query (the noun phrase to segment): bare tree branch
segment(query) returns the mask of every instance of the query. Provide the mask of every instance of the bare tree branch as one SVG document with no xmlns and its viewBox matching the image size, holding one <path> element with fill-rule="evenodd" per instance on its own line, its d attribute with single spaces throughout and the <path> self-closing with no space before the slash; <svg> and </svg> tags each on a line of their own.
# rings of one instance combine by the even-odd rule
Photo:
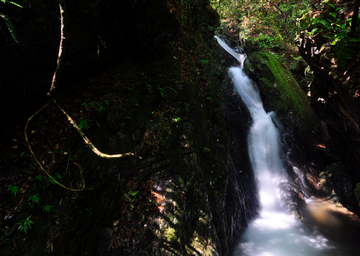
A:
<svg viewBox="0 0 360 256">
<path fill-rule="evenodd" d="M 59 0 L 60 15 L 61 25 L 61 34 L 58 53 L 57 64 L 52 80 L 51 86 L 49 91 L 46 96 L 52 96 L 52 94 L 57 85 L 58 81 L 59 74 L 61 70 L 62 66 L 62 62 L 63 52 L 65 37 L 65 32 L 64 32 L 66 24 L 66 9 L 64 0 Z"/>
</svg>

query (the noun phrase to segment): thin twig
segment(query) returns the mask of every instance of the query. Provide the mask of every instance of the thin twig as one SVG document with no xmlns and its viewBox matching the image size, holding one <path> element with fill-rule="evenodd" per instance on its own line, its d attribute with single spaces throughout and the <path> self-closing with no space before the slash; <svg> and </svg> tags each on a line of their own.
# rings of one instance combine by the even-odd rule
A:
<svg viewBox="0 0 360 256">
<path fill-rule="evenodd" d="M 49 91 L 46 96 L 52 96 L 52 94 L 57 85 L 58 81 L 59 74 L 61 70 L 62 66 L 63 52 L 65 37 L 65 32 L 64 32 L 66 20 L 65 3 L 63 0 L 60 0 L 59 3 L 60 12 L 61 28 L 61 34 L 58 53 L 56 70 L 55 71 L 52 79 L 52 83 Z"/>
</svg>

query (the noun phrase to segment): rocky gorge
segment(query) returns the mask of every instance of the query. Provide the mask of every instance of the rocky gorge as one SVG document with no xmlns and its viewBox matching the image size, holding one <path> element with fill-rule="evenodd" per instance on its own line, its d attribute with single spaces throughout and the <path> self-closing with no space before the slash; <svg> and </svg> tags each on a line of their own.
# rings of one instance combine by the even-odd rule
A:
<svg viewBox="0 0 360 256">
<path fill-rule="evenodd" d="M 1 54 L 5 61 L 1 63 L 0 92 L 3 121 L 1 136 L 2 157 L 1 162 L 0 250 L 2 255 L 42 255 L 50 253 L 57 255 L 230 255 L 237 239 L 259 209 L 258 195 L 247 149 L 247 134 L 251 121 L 248 111 L 234 89 L 226 69 L 236 63 L 216 42 L 214 36 L 220 18 L 206 0 L 190 1 L 186 4 L 175 1 L 111 1 L 66 1 L 67 27 L 62 70 L 54 99 L 68 113 L 99 150 L 108 154 L 131 153 L 127 156 L 111 159 L 96 156 L 82 140 L 65 116 L 47 96 L 55 68 L 60 36 L 60 25 L 58 3 L 41 0 L 24 1 L 22 9 L 11 5 L 3 6 L 16 29 L 18 45 L 11 37 L 6 26 L 1 27 Z M 290 70 L 269 49 L 260 49 L 249 41 L 243 45 L 247 55 L 245 71 L 259 87 L 266 111 L 274 111 L 278 116 L 284 164 L 292 181 L 285 190 L 290 212 L 301 219 L 303 215 L 304 196 L 314 195 L 330 199 L 355 213 L 359 214 L 359 163 L 358 110 L 357 97 L 349 96 L 336 81 L 316 66 L 320 63 L 299 50 L 314 72 L 310 97 L 305 87 L 296 81 L 305 72 L 305 62 L 300 62 L 296 70 Z M 29 122 L 29 144 L 40 162 L 35 161 L 25 140 L 23 129 L 29 118 L 47 102 L 51 102 Z M 240 39 L 230 33 L 228 27 L 220 31 L 235 46 Z M 55 185 L 40 167 L 40 163 L 49 175 L 68 188 L 82 190 L 74 191 Z"/>
</svg>

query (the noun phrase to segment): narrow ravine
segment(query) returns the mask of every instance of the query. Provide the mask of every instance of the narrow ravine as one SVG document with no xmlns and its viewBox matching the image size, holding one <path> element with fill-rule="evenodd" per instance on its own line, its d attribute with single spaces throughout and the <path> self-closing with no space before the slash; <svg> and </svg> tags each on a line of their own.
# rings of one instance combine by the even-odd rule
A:
<svg viewBox="0 0 360 256">
<path fill-rule="evenodd" d="M 226 44 L 224 40 L 215 36 L 221 46 L 240 62 L 240 66 L 229 68 L 229 74 L 237 92 L 249 110 L 253 122 L 248 137 L 248 145 L 252 168 L 256 177 L 260 202 L 260 211 L 258 215 L 250 224 L 241 237 L 237 245 L 233 250 L 233 256 L 245 255 L 250 256 L 269 256 L 296 255 L 300 256 L 319 255 L 358 255 L 359 248 L 352 242 L 333 235 L 334 227 L 338 228 L 336 232 L 340 232 L 351 237 L 356 235 L 358 229 L 347 232 L 348 227 L 355 225 L 359 227 L 359 220 L 349 212 L 331 209 L 321 200 L 311 198 L 307 199 L 307 212 L 304 222 L 285 212 L 284 203 L 281 199 L 281 193 L 280 184 L 288 182 L 288 178 L 281 162 L 279 147 L 279 133 L 272 120 L 274 114 L 265 112 L 259 92 L 255 85 L 242 70 L 245 55 L 238 53 Z M 348 222 L 351 216 L 353 221 Z M 321 226 L 321 222 L 327 225 Z"/>
</svg>

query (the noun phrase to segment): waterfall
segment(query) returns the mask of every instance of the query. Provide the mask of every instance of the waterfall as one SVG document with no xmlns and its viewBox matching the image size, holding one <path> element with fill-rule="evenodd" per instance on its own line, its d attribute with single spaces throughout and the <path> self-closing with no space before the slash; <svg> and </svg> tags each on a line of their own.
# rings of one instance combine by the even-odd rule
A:
<svg viewBox="0 0 360 256">
<path fill-rule="evenodd" d="M 280 204 L 279 200 L 280 196 L 277 192 L 277 183 L 279 180 L 283 169 L 281 165 L 281 161 L 279 155 L 279 136 L 278 131 L 272 121 L 271 117 L 271 113 L 266 113 L 265 111 L 258 91 L 251 81 L 243 72 L 240 67 L 233 67 L 229 69 L 229 74 L 232 79 L 236 90 L 246 105 L 252 118 L 253 122 L 248 138 L 249 152 L 253 169 L 258 180 L 261 208 L 268 210 L 275 209 Z"/>
<path fill-rule="evenodd" d="M 235 51 L 225 43 L 226 42 L 217 36 L 215 36 L 215 37 L 220 45 L 229 53 L 237 60 L 239 61 L 241 69 L 242 68 L 243 68 L 244 61 L 247 55 L 238 53 Z"/>
<path fill-rule="evenodd" d="M 353 251 L 347 252 L 344 247 L 339 250 L 339 246 L 335 246 L 332 242 L 321 233 L 317 227 L 310 227 L 284 211 L 281 206 L 279 182 L 287 182 L 287 176 L 281 162 L 279 144 L 279 133 L 272 120 L 272 113 L 266 113 L 258 90 L 253 82 L 246 75 L 242 70 L 244 61 L 246 56 L 237 52 L 227 45 L 224 40 L 215 36 L 219 44 L 240 63 L 239 67 L 231 67 L 228 72 L 231 79 L 237 92 L 247 107 L 250 113 L 253 122 L 248 137 L 248 145 L 251 165 L 257 180 L 257 184 L 260 200 L 260 211 L 259 216 L 250 223 L 247 229 L 243 234 L 234 250 L 234 256 L 291 256 L 334 255 L 354 255 Z"/>
</svg>

